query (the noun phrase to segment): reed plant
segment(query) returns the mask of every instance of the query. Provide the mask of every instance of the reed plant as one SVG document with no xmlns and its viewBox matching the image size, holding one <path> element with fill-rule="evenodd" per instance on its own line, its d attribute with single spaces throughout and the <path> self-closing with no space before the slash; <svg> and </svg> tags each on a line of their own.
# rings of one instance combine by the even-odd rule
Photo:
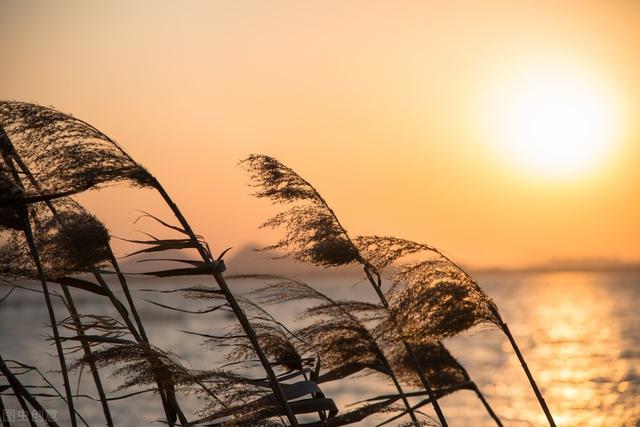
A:
<svg viewBox="0 0 640 427">
<path fill-rule="evenodd" d="M 265 224 L 285 229 L 284 238 L 266 249 L 282 250 L 299 261 L 330 268 L 358 263 L 380 303 L 333 299 L 301 281 L 274 275 L 225 276 L 225 251 L 216 255 L 203 237 L 197 234 L 161 183 L 107 135 L 86 122 L 49 107 L 14 101 L 0 101 L 0 280 L 11 289 L 0 301 L 7 301 L 14 289 L 29 289 L 43 295 L 64 390 L 61 394 L 45 377 L 47 392 L 34 392 L 19 379 L 23 373 L 37 371 L 23 362 L 0 358 L 0 374 L 7 384 L 0 384 L 0 410 L 5 411 L 9 395 L 26 411 L 34 410 L 50 425 L 57 425 L 38 398 L 59 397 L 68 408 L 70 425 L 86 424 L 80 403 L 84 395 L 71 389 L 71 374 L 89 369 L 101 409 L 107 426 L 117 425 L 117 417 L 110 404 L 114 399 L 134 398 L 138 393 L 154 393 L 159 398 L 167 425 L 272 426 L 338 426 L 358 423 L 375 414 L 392 414 L 382 424 L 409 418 L 406 425 L 433 425 L 434 419 L 421 416 L 420 407 L 432 404 L 440 425 L 448 425 L 437 399 L 461 389 L 474 391 L 498 425 L 502 424 L 463 366 L 448 351 L 440 341 L 484 322 L 497 326 L 508 336 L 553 426 L 552 418 L 497 307 L 466 272 L 435 248 L 401 239 L 373 236 L 351 237 L 318 191 L 291 169 L 268 156 L 251 156 L 244 162 L 256 184 L 256 196 L 291 205 Z M 110 233 L 100 220 L 73 199 L 78 193 L 120 183 L 156 191 L 176 219 L 169 220 L 144 212 L 139 219 L 151 220 L 167 235 L 128 241 L 138 246 L 128 256 L 142 262 L 173 262 L 178 267 L 140 272 L 147 277 L 189 280 L 207 278 L 216 285 L 194 285 L 168 290 L 150 289 L 186 299 L 188 308 L 152 301 L 159 310 L 174 310 L 184 315 L 205 317 L 211 330 L 178 332 L 201 341 L 215 359 L 224 360 L 212 369 L 193 369 L 179 355 L 155 345 L 147 333 L 130 285 L 131 275 L 123 270 L 112 248 Z M 322 383 L 347 381 L 353 375 L 381 375 L 392 383 L 395 393 L 366 397 L 342 414 L 321 388 Z M 306 301 L 296 328 L 283 323 L 267 309 L 277 303 Z M 84 313 L 75 296 L 81 292 L 105 302 L 105 312 Z M 242 295 L 232 292 L 227 280 L 249 280 L 263 282 L 262 286 Z M 204 402 L 192 420 L 181 408 L 179 396 Z M 106 371 L 121 384 L 114 392 L 106 391 L 103 380 Z M 17 284 L 24 279 L 38 282 L 40 291 Z M 223 315 L 236 321 L 222 330 L 218 326 Z M 382 274 L 393 274 L 388 290 Z M 417 262 L 406 262 L 408 256 L 419 257 Z M 54 307 L 53 299 L 59 299 L 63 305 Z M 3 427 L 11 425 L 3 418 Z"/>
<path fill-rule="evenodd" d="M 79 366 L 109 359 L 100 358 L 108 354 L 112 363 L 125 362 L 132 353 L 131 344 L 145 355 L 145 364 L 132 364 L 156 379 L 158 393 L 161 397 L 167 421 L 172 426 L 178 418 L 181 425 L 188 424 L 175 399 L 174 373 L 163 352 L 150 345 L 131 295 L 126 278 L 108 244 L 104 246 L 106 256 L 124 292 L 128 308 L 116 298 L 96 264 L 72 271 L 92 272 L 97 283 L 63 274 L 53 268 L 47 272 L 41 262 L 41 251 L 47 242 L 34 236 L 32 223 L 44 228 L 66 223 L 54 205 L 77 193 L 119 182 L 127 182 L 135 186 L 153 188 L 158 191 L 178 220 L 179 226 L 166 226 L 184 235 L 179 239 L 138 243 L 149 246 L 139 253 L 181 249 L 196 249 L 203 261 L 192 262 L 192 269 L 162 272 L 164 276 L 204 273 L 212 275 L 219 287 L 221 293 L 242 327 L 261 363 L 274 397 L 291 426 L 299 424 L 267 356 L 262 349 L 255 331 L 221 275 L 225 266 L 220 258 L 215 259 L 203 238 L 195 234 L 177 206 L 157 180 L 127 154 L 117 143 L 88 123 L 48 107 L 13 101 L 1 101 L 0 118 L 3 160 L 1 171 L 0 219 L 4 230 L 24 232 L 29 251 L 26 257 L 19 236 L 11 236 L 4 252 L 13 263 L 9 270 L 27 269 L 31 262 L 35 264 L 38 277 L 48 297 L 48 282 L 59 283 L 64 289 L 70 316 L 64 324 L 77 328 L 77 336 L 70 339 L 80 340 L 85 353 Z M 88 336 L 67 287 L 73 287 L 106 296 L 123 319 L 123 330 L 116 334 L 128 334 L 132 339 L 113 335 L 114 319 L 93 319 L 92 327 L 103 333 Z M 51 302 L 46 298 L 65 387 L 71 419 L 75 426 L 75 414 L 63 344 L 69 338 L 60 336 Z M 86 242 L 76 241 L 69 247 L 77 251 L 66 258 L 85 256 L 88 246 L 95 251 L 94 235 Z M 48 209 L 52 221 L 37 221 L 32 212 L 42 213 Z M 104 344 L 106 348 L 91 352 L 89 345 Z M 25 277 L 24 272 L 7 271 L 3 274 Z M 107 399 L 101 396 L 108 424 Z M 192 375 L 192 381 L 209 390 L 196 376 Z M 56 252 L 62 242 L 48 242 Z M 84 234 L 67 235 L 63 233 L 52 233 L 59 236 L 76 237 Z M 123 352 L 121 360 L 116 355 Z"/>
<path fill-rule="evenodd" d="M 280 250 L 296 260 L 324 267 L 333 267 L 355 263 L 360 264 L 367 279 L 375 291 L 388 316 L 381 326 L 381 331 L 387 339 L 396 342 L 404 348 L 417 374 L 442 425 L 447 423 L 432 386 L 413 346 L 435 343 L 480 324 L 495 325 L 506 335 L 520 362 L 550 425 L 555 426 L 551 413 L 507 325 L 502 319 L 496 305 L 471 276 L 436 247 L 393 237 L 365 236 L 351 237 L 327 202 L 309 182 L 273 157 L 262 155 L 252 155 L 241 162 L 250 173 L 256 197 L 269 199 L 274 203 L 288 206 L 263 224 L 263 227 L 284 229 L 284 238 L 263 250 Z M 409 255 L 428 255 L 417 262 L 401 264 L 399 272 L 394 276 L 391 290 L 384 292 L 381 272 Z M 500 426 L 500 421 L 478 389 L 478 395 L 490 415 Z"/>
</svg>

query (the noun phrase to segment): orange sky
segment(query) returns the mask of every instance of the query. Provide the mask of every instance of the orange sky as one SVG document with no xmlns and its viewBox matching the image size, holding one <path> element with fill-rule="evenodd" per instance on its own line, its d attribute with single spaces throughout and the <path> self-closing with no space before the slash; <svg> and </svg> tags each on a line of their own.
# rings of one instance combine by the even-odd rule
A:
<svg viewBox="0 0 640 427">
<path fill-rule="evenodd" d="M 255 227 L 272 212 L 267 202 L 250 198 L 245 174 L 235 163 L 253 152 L 274 155 L 317 185 L 353 234 L 391 234 L 437 245 L 457 259 L 474 265 L 518 265 L 558 258 L 615 257 L 640 260 L 640 166 L 640 1 L 570 1 L 332 2 L 158 1 L 66 2 L 4 1 L 0 4 L 0 97 L 51 105 L 90 122 L 120 142 L 166 185 L 195 227 L 216 248 L 239 247 L 250 241 L 266 242 L 274 236 Z M 620 113 L 620 131 L 604 159 L 586 173 L 570 180 L 521 173 L 509 158 L 496 153 L 487 124 L 493 97 L 523 67 L 562 68 L 567 66 L 600 80 L 615 99 Z M 83 196 L 83 200 L 109 224 L 115 234 L 132 237 L 134 208 L 165 214 L 155 194 L 118 188 Z"/>
</svg>

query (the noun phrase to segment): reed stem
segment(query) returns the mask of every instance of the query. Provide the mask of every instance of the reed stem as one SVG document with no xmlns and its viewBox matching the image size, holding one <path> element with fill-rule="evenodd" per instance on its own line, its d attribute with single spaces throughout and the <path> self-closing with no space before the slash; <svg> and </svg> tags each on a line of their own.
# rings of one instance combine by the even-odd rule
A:
<svg viewBox="0 0 640 427">
<path fill-rule="evenodd" d="M 389 375 L 401 398 L 415 426 L 420 426 L 419 422 L 412 407 L 407 398 L 405 393 L 402 388 L 395 374 L 387 362 L 387 368 L 389 371 Z"/>
<path fill-rule="evenodd" d="M 125 295 L 128 304 L 137 326 L 138 331 L 142 340 L 148 343 L 148 339 L 141 319 L 139 315 L 130 292 L 126 279 L 120 269 L 117 260 L 110 247 L 108 248 L 109 254 L 110 262 L 115 270 L 118 280 Z"/>
<path fill-rule="evenodd" d="M 507 337 L 515 352 L 535 394 L 541 407 L 542 408 L 551 427 L 556 427 L 555 422 L 547 405 L 544 398 L 539 389 L 520 350 L 511 333 L 506 323 L 500 319 L 500 327 Z"/>
<path fill-rule="evenodd" d="M 474 390 L 477 396 L 482 403 L 488 413 L 495 422 L 498 427 L 503 427 L 503 425 L 501 421 L 489 403 L 486 399 L 484 395 L 480 390 L 476 384 L 474 384 Z"/>
<path fill-rule="evenodd" d="M 402 339 L 403 345 L 414 365 L 425 390 L 430 398 L 435 411 L 442 427 L 448 427 L 447 421 L 434 393 L 430 383 L 424 374 L 422 369 L 416 356 L 412 349 L 406 341 Z M 381 288 L 381 279 L 379 273 L 374 270 L 377 280 L 373 276 L 370 265 L 358 252 L 357 260 L 363 267 L 365 273 L 386 311 L 389 312 L 389 304 Z M 357 248 L 353 242 L 337 216 L 331 207 L 318 191 L 307 181 L 303 177 L 298 177 L 313 191 L 320 202 L 328 211 L 353 247 Z"/>
<path fill-rule="evenodd" d="M 18 400 L 19 404 L 23 411 L 26 416 L 29 423 L 30 427 L 37 427 L 37 425 L 34 420 L 33 416 L 30 411 L 25 401 L 21 395 L 17 394 L 16 399 Z"/>
<path fill-rule="evenodd" d="M 132 336 L 138 342 L 142 342 L 142 338 L 130 318 L 128 312 L 124 306 L 117 298 L 113 293 L 107 283 L 99 273 L 94 273 L 94 277 L 95 277 L 98 283 L 105 292 L 110 301 L 116 310 L 120 315 Z"/>
<path fill-rule="evenodd" d="M 2 394 L 0 392 L 0 421 L 2 422 L 2 426 L 5 427 L 10 427 L 9 419 L 8 419 L 5 406 L 2 398 Z"/>
<path fill-rule="evenodd" d="M 102 407 L 107 426 L 112 427 L 114 426 L 105 392 L 104 391 L 98 369 L 95 363 L 90 346 L 85 338 L 83 327 L 70 291 L 67 286 L 61 284 L 61 285 L 69 311 L 82 346 L 85 355 L 87 356 L 90 369 Z"/>
<path fill-rule="evenodd" d="M 458 365 L 466 379 L 473 384 L 473 389 L 479 399 L 483 405 L 489 415 L 496 423 L 497 427 L 502 427 L 502 423 L 501 421 L 493 409 L 476 383 L 471 381 L 470 376 L 465 368 L 460 363 Z"/>
<path fill-rule="evenodd" d="M 65 392 L 67 399 L 67 405 L 69 410 L 71 423 L 72 427 L 76 427 L 77 423 L 69 378 L 67 367 L 58 329 L 54 311 L 50 296 L 45 274 L 42 266 L 31 228 L 26 207 L 25 206 L 22 213 L 24 233 L 34 262 L 37 270 L 39 279 L 41 283 L 49 317 L 51 324 L 55 344 L 58 355 L 59 362 L 63 379 Z"/>
<path fill-rule="evenodd" d="M 297 427 L 298 422 L 279 383 L 271 365 L 266 355 L 260 345 L 257 337 L 246 315 L 231 292 L 229 287 L 221 273 L 217 271 L 212 274 L 215 280 L 225 296 L 230 306 L 250 341 L 266 373 L 273 392 L 275 396 L 285 411 L 287 418 L 292 426 Z M 155 187 L 195 246 L 200 255 L 205 262 L 212 262 L 214 261 L 210 253 L 200 242 L 184 216 L 165 190 L 156 179 Z"/>
<path fill-rule="evenodd" d="M 15 393 L 16 397 L 20 397 L 31 405 L 47 423 L 51 427 L 58 427 L 58 425 L 48 413 L 40 404 L 20 382 L 11 371 L 1 356 L 0 357 L 0 371 L 7 379 Z"/>
<path fill-rule="evenodd" d="M 415 353 L 409 344 L 403 338 L 401 341 L 414 366 L 422 384 L 429 397 L 431 403 L 442 426 L 443 427 L 447 427 L 448 424 L 429 381 L 424 374 L 424 372 Z M 389 311 L 389 304 L 381 288 L 381 280 L 379 274 L 376 272 L 377 281 L 374 277 L 367 264 L 363 262 L 365 274 L 376 292 L 385 310 Z"/>
<path fill-rule="evenodd" d="M 438 389 L 434 394 L 437 399 L 441 398 L 455 391 L 465 389 L 474 384 L 470 381 L 464 381 L 464 382 L 455 384 L 455 385 L 445 388 Z M 431 403 L 431 397 L 427 397 L 429 398 L 423 400 L 411 407 L 414 411 L 419 409 L 424 406 Z M 396 420 L 405 414 L 401 413 L 390 418 L 376 425 L 376 427 L 380 427 Z M 415 396 L 424 395 L 425 392 L 411 392 L 406 394 L 409 396 Z M 384 395 L 386 396 L 378 396 L 381 398 L 395 398 L 395 396 Z"/>
</svg>

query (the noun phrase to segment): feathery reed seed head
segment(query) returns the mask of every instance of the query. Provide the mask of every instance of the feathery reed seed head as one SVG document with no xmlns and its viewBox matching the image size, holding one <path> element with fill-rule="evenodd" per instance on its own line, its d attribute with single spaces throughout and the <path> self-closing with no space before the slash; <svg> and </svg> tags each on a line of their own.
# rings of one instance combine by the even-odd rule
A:
<svg viewBox="0 0 640 427">
<path fill-rule="evenodd" d="M 286 233 L 285 237 L 273 245 L 263 248 L 267 250 L 285 250 L 290 256 L 298 261 L 325 267 L 333 267 L 348 264 L 359 260 L 359 253 L 330 209 L 316 190 L 298 174 L 272 157 L 261 155 L 251 155 L 242 162 L 250 174 L 253 187 L 257 189 L 254 195 L 259 198 L 269 198 L 274 203 L 294 205 L 277 214 L 264 223 L 262 227 L 283 228 Z"/>
<path fill-rule="evenodd" d="M 33 194 L 68 192 L 76 193 L 109 183 L 126 181 L 138 186 L 155 186 L 155 181 L 151 175 L 128 155 L 110 138 L 92 126 L 85 122 L 51 108 L 23 102 L 11 101 L 0 101 L 0 126 L 7 134 L 13 147 L 1 147 L 6 151 L 13 152 L 23 161 L 37 181 L 40 188 L 34 188 L 26 182 L 24 187 Z"/>
</svg>

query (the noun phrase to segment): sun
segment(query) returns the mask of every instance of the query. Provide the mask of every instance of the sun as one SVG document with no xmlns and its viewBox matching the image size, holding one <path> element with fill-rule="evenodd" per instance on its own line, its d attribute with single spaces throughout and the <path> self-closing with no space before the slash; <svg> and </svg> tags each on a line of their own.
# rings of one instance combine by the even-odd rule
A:
<svg viewBox="0 0 640 427">
<path fill-rule="evenodd" d="M 521 171 L 541 177 L 576 177 L 595 170 L 611 152 L 616 140 L 618 128 L 618 116 L 613 92 L 600 81 L 581 71 L 566 69 L 539 69 L 534 68 L 518 75 L 501 86 L 495 107 L 494 128 L 495 141 L 503 155 Z"/>
</svg>

